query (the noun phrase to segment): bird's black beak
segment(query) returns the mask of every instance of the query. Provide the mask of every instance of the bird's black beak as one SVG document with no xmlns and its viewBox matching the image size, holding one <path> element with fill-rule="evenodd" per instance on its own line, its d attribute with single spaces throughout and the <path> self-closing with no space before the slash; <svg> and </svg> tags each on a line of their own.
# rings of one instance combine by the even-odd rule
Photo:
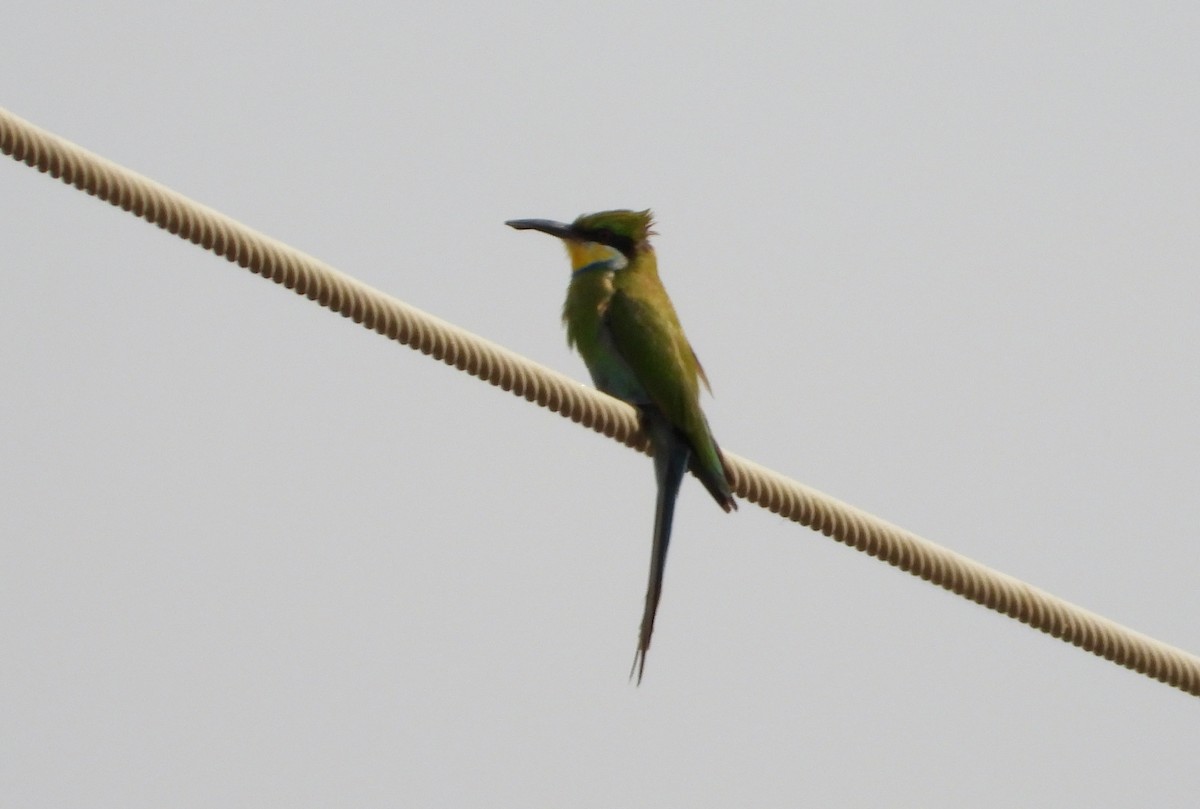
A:
<svg viewBox="0 0 1200 809">
<path fill-rule="evenodd" d="M 517 230 L 536 230 L 563 239 L 575 239 L 579 238 L 570 225 L 550 220 L 538 219 L 522 219 L 520 220 L 510 220 L 504 223 Z"/>
</svg>

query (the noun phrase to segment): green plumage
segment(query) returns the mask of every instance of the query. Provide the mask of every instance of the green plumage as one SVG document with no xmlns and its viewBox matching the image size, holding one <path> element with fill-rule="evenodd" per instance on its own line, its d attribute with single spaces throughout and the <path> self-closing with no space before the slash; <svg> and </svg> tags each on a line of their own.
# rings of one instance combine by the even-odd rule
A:
<svg viewBox="0 0 1200 809">
<path fill-rule="evenodd" d="M 684 471 L 690 468 L 725 512 L 736 507 L 728 482 L 728 472 L 699 403 L 699 383 L 709 383 L 683 331 L 674 308 L 659 278 L 655 253 L 650 244 L 652 219 L 649 211 L 618 210 L 582 216 L 569 225 L 543 220 L 518 220 L 507 223 L 515 228 L 539 230 L 563 239 L 571 258 L 573 272 L 562 314 L 569 344 L 579 351 L 598 389 L 638 407 L 643 428 L 651 439 L 659 488 L 650 578 L 635 664 L 640 683 L 659 601 L 675 501 Z"/>
</svg>

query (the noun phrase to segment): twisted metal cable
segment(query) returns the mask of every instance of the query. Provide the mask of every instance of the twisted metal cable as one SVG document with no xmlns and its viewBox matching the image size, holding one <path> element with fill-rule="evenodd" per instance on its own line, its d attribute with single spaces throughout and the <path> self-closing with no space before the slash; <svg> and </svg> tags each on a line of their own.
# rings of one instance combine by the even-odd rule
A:
<svg viewBox="0 0 1200 809">
<path fill-rule="evenodd" d="M 565 376 L 382 293 L 301 252 L 258 233 L 163 186 L 40 129 L 0 108 L 0 151 L 140 217 L 380 333 L 637 449 L 647 450 L 632 408 Z M 1200 697 L 1200 658 L 1132 630 L 958 554 L 749 461 L 726 453 L 737 495 L 930 582 L 1104 658 Z"/>
</svg>

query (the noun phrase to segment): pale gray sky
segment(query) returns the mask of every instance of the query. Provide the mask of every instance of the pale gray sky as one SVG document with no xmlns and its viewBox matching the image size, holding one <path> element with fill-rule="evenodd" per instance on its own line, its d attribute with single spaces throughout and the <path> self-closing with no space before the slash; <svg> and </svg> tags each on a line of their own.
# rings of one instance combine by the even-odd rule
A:
<svg viewBox="0 0 1200 809">
<path fill-rule="evenodd" d="M 650 460 L 355 326 L 272 284 L 8 159 L 0 162 L 0 499 L 0 791 L 11 806 L 568 806 L 572 807 L 1190 805 L 1200 785 L 1198 701 L 1010 621 L 748 505 L 727 517 L 691 479 L 684 486 L 655 641 L 641 689 L 627 683 L 644 590 L 654 498 Z M 584 380 L 558 322 L 568 263 L 554 240 L 505 229 L 509 217 L 564 218 L 611 207 L 654 207 L 662 273 L 717 393 L 705 408 L 723 446 L 1156 638 L 1200 652 L 1200 389 L 1196 369 L 1200 300 L 1200 8 L 1193 4 L 510 4 L 244 5 L 19 4 L 0 28 L 0 105 L 437 315 Z"/>
</svg>

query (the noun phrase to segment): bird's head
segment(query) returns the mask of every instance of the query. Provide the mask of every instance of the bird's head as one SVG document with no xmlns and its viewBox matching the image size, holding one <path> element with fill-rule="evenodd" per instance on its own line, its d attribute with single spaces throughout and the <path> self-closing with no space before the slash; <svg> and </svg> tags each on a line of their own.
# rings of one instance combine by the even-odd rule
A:
<svg viewBox="0 0 1200 809">
<path fill-rule="evenodd" d="M 571 257 L 573 270 L 577 272 L 594 267 L 615 270 L 623 269 L 638 253 L 651 250 L 648 238 L 653 234 L 651 227 L 653 223 L 651 211 L 614 210 L 582 215 L 570 224 L 538 219 L 512 220 L 505 223 L 518 230 L 536 230 L 562 239 Z"/>
</svg>

